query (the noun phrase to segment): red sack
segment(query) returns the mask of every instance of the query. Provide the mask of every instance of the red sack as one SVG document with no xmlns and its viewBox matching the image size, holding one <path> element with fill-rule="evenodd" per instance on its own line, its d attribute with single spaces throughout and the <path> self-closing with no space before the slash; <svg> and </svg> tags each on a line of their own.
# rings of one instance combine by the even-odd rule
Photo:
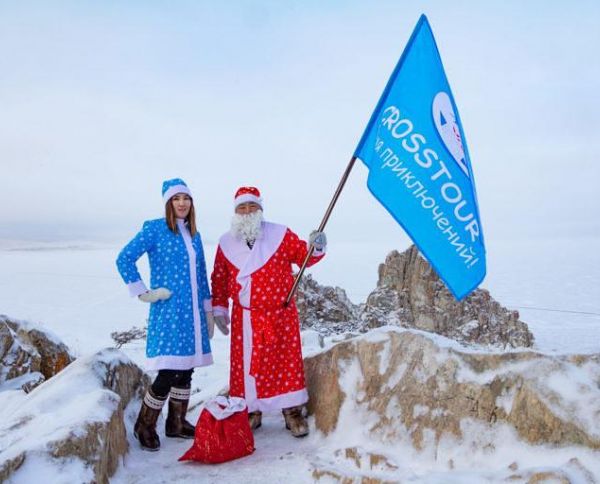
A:
<svg viewBox="0 0 600 484">
<path fill-rule="evenodd" d="M 251 454 L 254 450 L 254 439 L 249 424 L 247 407 L 244 398 L 232 397 L 228 398 L 220 396 L 208 402 L 202 411 L 196 425 L 194 444 L 178 461 L 193 460 L 210 464 L 220 463 L 236 459 Z"/>
</svg>

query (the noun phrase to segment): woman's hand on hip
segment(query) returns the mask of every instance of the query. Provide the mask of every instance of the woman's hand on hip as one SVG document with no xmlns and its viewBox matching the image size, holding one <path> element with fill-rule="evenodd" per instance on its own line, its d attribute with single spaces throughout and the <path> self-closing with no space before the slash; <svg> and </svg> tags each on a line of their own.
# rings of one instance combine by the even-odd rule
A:
<svg viewBox="0 0 600 484">
<path fill-rule="evenodd" d="M 159 300 L 166 300 L 170 298 L 172 294 L 170 290 L 166 288 L 163 287 L 152 290 L 150 290 L 144 293 L 139 295 L 138 298 L 142 301 L 148 303 L 153 303 Z"/>
</svg>

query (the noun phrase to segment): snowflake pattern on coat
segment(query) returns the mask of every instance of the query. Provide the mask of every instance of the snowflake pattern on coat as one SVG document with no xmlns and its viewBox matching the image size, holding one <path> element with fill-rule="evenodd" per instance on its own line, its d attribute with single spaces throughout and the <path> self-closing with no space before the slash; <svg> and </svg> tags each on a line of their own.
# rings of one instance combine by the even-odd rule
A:
<svg viewBox="0 0 600 484">
<path fill-rule="evenodd" d="M 169 228 L 164 218 L 145 222 L 141 231 L 123 248 L 116 261 L 119 272 L 125 283 L 129 285 L 131 294 L 135 296 L 145 292 L 146 288 L 136 266 L 136 261 L 146 252 L 148 256 L 151 275 L 151 289 L 163 287 L 168 289 L 173 293 L 169 299 L 151 303 L 149 313 L 146 354 L 150 360 L 160 361 L 159 366 L 150 364 L 154 369 L 186 369 L 213 363 L 212 359 L 204 306 L 210 303 L 211 296 L 206 273 L 206 267 L 202 243 L 199 232 L 192 239 L 186 226 L 179 221 L 179 231 L 176 235 Z M 185 237 L 191 244 L 188 250 Z M 201 335 L 196 334 L 199 326 Z"/>
<path fill-rule="evenodd" d="M 254 250 L 260 250 L 261 239 L 257 240 L 251 250 L 242 242 L 229 251 L 225 248 L 223 236 L 218 247 L 211 279 L 212 283 L 213 305 L 216 313 L 228 309 L 230 298 L 233 302 L 231 335 L 230 396 L 246 397 L 250 410 L 265 408 L 253 403 L 246 386 L 248 372 L 254 377 L 256 397 L 259 401 L 268 399 L 281 403 L 280 408 L 306 402 L 306 396 L 302 401 L 288 405 L 291 400 L 285 395 L 298 395 L 301 391 L 305 392 L 305 383 L 298 314 L 294 300 L 286 309 L 284 303 L 294 280 L 291 264 L 301 265 L 308 252 L 307 243 L 286 227 L 278 226 L 283 228 L 281 241 L 271 255 L 267 250 L 264 257 L 250 275 L 250 315 L 252 335 L 251 343 L 244 348 L 244 307 L 239 297 L 243 289 L 238 276 Z M 308 266 L 316 264 L 324 255 L 309 258 Z M 251 361 L 249 369 L 244 370 L 244 360 Z M 244 351 L 252 353 L 250 357 L 244 358 Z M 227 254 L 234 260 L 228 259 Z"/>
</svg>

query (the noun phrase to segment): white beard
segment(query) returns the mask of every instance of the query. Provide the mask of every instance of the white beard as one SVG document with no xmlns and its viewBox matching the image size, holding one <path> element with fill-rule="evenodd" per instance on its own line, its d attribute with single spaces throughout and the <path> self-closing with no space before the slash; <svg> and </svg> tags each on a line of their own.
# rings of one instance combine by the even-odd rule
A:
<svg viewBox="0 0 600 484">
<path fill-rule="evenodd" d="M 261 235 L 262 231 L 261 224 L 263 220 L 263 214 L 262 210 L 258 210 L 252 213 L 243 215 L 241 214 L 234 214 L 231 223 L 231 233 L 237 238 L 247 242 L 254 242 Z"/>
</svg>

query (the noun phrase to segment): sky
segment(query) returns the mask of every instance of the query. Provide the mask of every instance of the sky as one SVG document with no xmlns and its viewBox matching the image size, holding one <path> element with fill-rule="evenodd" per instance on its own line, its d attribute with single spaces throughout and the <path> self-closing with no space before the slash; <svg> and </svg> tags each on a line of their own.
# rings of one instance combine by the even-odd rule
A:
<svg viewBox="0 0 600 484">
<path fill-rule="evenodd" d="M 595 51 L 600 44 L 600 3 L 592 1 L 419 2 L 377 1 L 251 1 L 209 2 L 108 1 L 0 2 L 0 238 L 31 240 L 100 240 L 122 244 L 140 228 L 143 220 L 162 216 L 161 181 L 182 176 L 193 191 L 200 229 L 206 241 L 214 241 L 229 227 L 233 194 L 239 185 L 257 185 L 263 193 L 266 219 L 289 225 L 302 236 L 318 225 L 380 95 L 420 15 L 425 13 L 430 21 L 459 111 L 469 148 L 486 240 L 600 235 L 599 163 L 600 141 L 600 58 Z M 407 236 L 366 189 L 367 169 L 357 162 L 326 229 L 330 240 L 376 242 L 403 247 Z"/>
</svg>

